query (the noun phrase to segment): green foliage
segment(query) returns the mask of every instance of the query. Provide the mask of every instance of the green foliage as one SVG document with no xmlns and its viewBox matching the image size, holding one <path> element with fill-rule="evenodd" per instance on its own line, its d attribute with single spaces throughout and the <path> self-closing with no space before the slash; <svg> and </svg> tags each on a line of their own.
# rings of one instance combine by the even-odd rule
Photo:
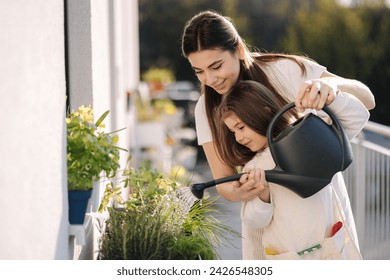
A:
<svg viewBox="0 0 390 280">
<path fill-rule="evenodd" d="M 363 5 L 353 8 L 338 5 L 333 1 L 319 0 L 311 5 L 301 5 L 293 17 L 287 30 L 287 34 L 282 41 L 282 48 L 288 53 L 304 53 L 326 67 L 331 72 L 343 77 L 355 79 L 367 84 L 375 96 L 376 102 L 376 108 L 370 112 L 372 121 L 379 122 L 385 124 L 390 124 L 388 109 L 390 98 L 387 93 L 390 87 L 390 82 L 388 78 L 390 71 L 390 32 L 390 10 L 382 5 Z"/>
<path fill-rule="evenodd" d="M 164 83 L 170 83 L 174 81 L 175 79 L 174 73 L 169 69 L 167 68 L 151 67 L 143 73 L 142 78 L 143 81 L 150 82 L 156 82 L 156 81 Z"/>
<path fill-rule="evenodd" d="M 140 22 L 140 65 L 142 73 L 153 66 L 168 67 L 174 71 L 177 80 L 190 80 L 199 83 L 189 63 L 181 54 L 180 38 L 186 21 L 198 12 L 207 9 L 213 9 L 231 17 L 244 40 L 256 49 L 266 52 L 277 52 L 305 54 L 328 68 L 328 70 L 340 76 L 359 80 L 366 84 L 375 95 L 376 103 L 376 108 L 371 111 L 371 120 L 390 126 L 390 116 L 388 112 L 390 82 L 388 78 L 390 71 L 390 32 L 390 8 L 386 7 L 384 1 L 358 1 L 351 6 L 343 6 L 334 0 L 229 0 L 215 1 L 201 0 L 197 1 L 187 0 L 139 0 Z"/>
<path fill-rule="evenodd" d="M 184 234 L 177 237 L 170 245 L 170 259 L 181 260 L 195 260 L 197 259 L 212 260 L 216 258 L 216 254 L 213 250 L 213 247 L 209 240 L 200 236 L 196 235 L 186 235 Z"/>
<path fill-rule="evenodd" d="M 371 113 L 371 121 L 379 122 L 386 125 L 390 125 L 390 116 L 389 112 L 390 96 L 388 93 L 390 89 L 390 64 L 390 9 L 386 7 L 377 7 L 373 8 L 359 9 L 359 14 L 369 30 L 369 56 L 365 58 L 364 65 L 365 68 L 369 67 L 371 70 L 366 77 L 357 77 L 364 81 L 370 88 L 375 95 L 376 103 L 376 107 Z"/>
<path fill-rule="evenodd" d="M 119 167 L 119 152 L 120 148 L 115 145 L 118 141 L 118 136 L 103 132 L 104 125 L 103 121 L 110 111 L 106 111 L 98 120 L 94 125 L 93 120 L 93 109 L 90 107 L 81 106 L 77 112 L 73 112 L 66 118 L 67 130 L 67 159 L 68 181 L 68 190 L 89 190 L 93 188 L 93 181 L 98 181 L 101 177 L 101 171 L 109 178 L 114 178 Z"/>
<path fill-rule="evenodd" d="M 137 115 L 137 120 L 141 122 L 146 121 L 154 121 L 159 120 L 165 116 L 171 116 L 177 113 L 177 107 L 171 99 L 166 99 L 146 100 L 142 100 L 138 95 L 135 99 L 135 103 Z"/>
<path fill-rule="evenodd" d="M 106 227 L 102 239 L 100 250 L 100 258 L 107 260 L 131 259 L 138 260 L 163 259 L 168 259 L 168 248 L 164 246 L 172 243 L 173 236 L 167 231 L 166 226 L 165 216 L 159 214 L 152 216 L 146 207 L 138 207 L 137 211 L 126 209 L 123 211 L 117 210 L 113 208 L 109 208 L 109 218 L 106 223 Z"/>
<path fill-rule="evenodd" d="M 121 195 L 116 188 L 107 188 L 99 211 L 108 210 L 109 216 L 105 223 L 105 227 L 102 231 L 102 235 L 99 250 L 99 258 L 104 259 L 123 259 L 142 260 L 177 259 L 189 260 L 200 259 L 217 259 L 215 246 L 224 239 L 228 240 L 228 235 L 240 236 L 237 232 L 222 224 L 210 214 L 214 211 L 212 206 L 216 199 L 205 200 L 200 203 L 194 198 L 193 202 L 181 200 L 179 193 L 185 190 L 189 191 L 188 187 L 184 187 L 174 180 L 164 176 L 156 170 L 141 167 L 140 170 L 130 168 L 124 171 L 122 185 L 130 190 L 129 198 L 125 201 L 117 198 Z M 115 200 L 119 207 L 108 206 L 108 198 Z"/>
<path fill-rule="evenodd" d="M 287 30 L 287 35 L 284 40 L 284 45 L 290 53 L 305 53 L 320 63 L 327 66 L 331 72 L 340 73 L 346 77 L 356 77 L 360 75 L 366 75 L 370 70 L 365 64 L 360 67 L 356 67 L 357 63 L 361 62 L 362 58 L 369 54 L 367 51 L 370 45 L 366 26 L 362 19 L 354 10 L 337 5 L 334 1 L 330 1 L 318 0 L 315 6 L 303 6 L 296 12 L 294 20 Z"/>
<path fill-rule="evenodd" d="M 194 203 L 185 220 L 182 227 L 184 232 L 190 232 L 194 235 L 200 236 L 211 241 L 212 244 L 220 244 L 224 241 L 230 243 L 230 239 L 229 236 L 235 236 L 237 237 L 241 235 L 232 229 L 219 221 L 213 214 L 217 214 L 220 212 L 214 207 L 217 203 L 218 197 L 214 198 L 204 199 L 198 201 Z"/>
</svg>

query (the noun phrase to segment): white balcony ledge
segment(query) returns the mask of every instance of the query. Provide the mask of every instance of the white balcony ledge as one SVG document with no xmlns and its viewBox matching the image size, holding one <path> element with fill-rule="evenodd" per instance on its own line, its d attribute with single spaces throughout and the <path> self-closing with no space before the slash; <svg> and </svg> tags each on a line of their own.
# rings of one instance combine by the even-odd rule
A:
<svg viewBox="0 0 390 280">
<path fill-rule="evenodd" d="M 84 246 L 86 245 L 86 240 L 89 233 L 92 229 L 93 224 L 92 221 L 92 216 L 88 212 L 85 217 L 84 223 L 79 225 L 77 224 L 70 224 L 69 227 L 69 236 L 73 236 L 75 237 L 75 241 L 77 245 Z"/>
</svg>

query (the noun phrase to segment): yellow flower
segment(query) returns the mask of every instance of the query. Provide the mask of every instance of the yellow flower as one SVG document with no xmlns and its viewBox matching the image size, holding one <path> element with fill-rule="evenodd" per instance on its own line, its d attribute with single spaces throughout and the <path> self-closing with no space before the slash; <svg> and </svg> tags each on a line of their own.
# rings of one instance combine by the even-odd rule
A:
<svg viewBox="0 0 390 280">
<path fill-rule="evenodd" d="M 157 179 L 157 184 L 158 188 L 163 190 L 167 192 L 168 192 L 173 190 L 171 184 L 172 186 L 172 181 L 168 180 L 170 179 L 164 178 L 160 178 L 162 179 Z"/>
<path fill-rule="evenodd" d="M 89 106 L 86 107 L 83 105 L 79 107 L 78 113 L 80 117 L 81 117 L 83 121 L 89 122 L 93 122 L 93 109 Z"/>
<path fill-rule="evenodd" d="M 182 177 L 186 175 L 187 171 L 185 167 L 180 165 L 178 165 L 174 167 L 170 170 L 170 178 L 178 178 Z"/>
</svg>

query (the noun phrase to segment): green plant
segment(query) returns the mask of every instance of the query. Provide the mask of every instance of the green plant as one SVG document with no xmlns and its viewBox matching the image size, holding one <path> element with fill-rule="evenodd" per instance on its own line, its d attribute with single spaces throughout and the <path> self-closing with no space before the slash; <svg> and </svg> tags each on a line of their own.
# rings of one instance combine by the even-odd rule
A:
<svg viewBox="0 0 390 280">
<path fill-rule="evenodd" d="M 139 97 L 135 98 L 135 104 L 137 111 L 137 117 L 138 121 L 153 121 L 161 119 L 164 116 L 173 115 L 177 113 L 177 108 L 173 101 L 169 99 L 144 100 Z"/>
<path fill-rule="evenodd" d="M 167 68 L 151 67 L 142 74 L 142 77 L 143 81 L 149 82 L 153 82 L 170 83 L 174 81 L 175 77 L 173 71 Z"/>
<path fill-rule="evenodd" d="M 201 203 L 194 198 L 192 202 L 181 200 L 180 192 L 189 191 L 188 187 L 183 186 L 174 179 L 166 177 L 157 171 L 142 167 L 138 170 L 131 168 L 124 170 L 123 187 L 129 187 L 129 198 L 123 201 L 120 195 L 119 186 L 107 188 L 100 206 L 99 211 L 108 210 L 109 215 L 102 233 L 99 249 L 99 255 L 101 259 L 139 259 L 143 260 L 160 259 L 180 259 L 184 260 L 205 259 L 216 259 L 218 255 L 216 251 L 216 245 L 224 239 L 228 240 L 228 235 L 240 236 L 237 232 L 224 225 L 210 214 L 215 211 L 212 207 L 217 198 L 209 200 L 204 199 Z M 110 199 L 115 201 L 119 207 L 108 206 Z"/>
<path fill-rule="evenodd" d="M 67 160 L 68 182 L 68 190 L 74 190 L 83 191 L 93 189 L 93 182 L 99 180 L 103 175 L 109 178 L 113 178 L 120 166 L 119 161 L 120 156 L 119 151 L 124 149 L 116 146 L 118 139 L 118 135 L 113 135 L 116 131 L 109 133 L 105 133 L 103 121 L 109 113 L 108 110 L 93 124 L 93 109 L 89 106 L 80 106 L 78 111 L 70 113 L 66 118 L 67 130 Z"/>
</svg>

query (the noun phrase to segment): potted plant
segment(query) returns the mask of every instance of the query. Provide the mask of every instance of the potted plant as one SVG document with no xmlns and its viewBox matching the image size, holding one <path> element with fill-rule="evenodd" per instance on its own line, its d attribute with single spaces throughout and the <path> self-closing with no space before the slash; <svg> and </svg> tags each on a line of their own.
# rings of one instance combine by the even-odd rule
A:
<svg viewBox="0 0 390 280">
<path fill-rule="evenodd" d="M 177 259 L 184 260 L 207 259 L 217 259 L 218 255 L 216 247 L 222 239 L 228 240 L 228 235 L 240 236 L 237 232 L 223 224 L 211 214 L 217 211 L 212 207 L 217 198 L 203 199 L 201 203 L 191 195 L 189 188 L 153 169 L 142 167 L 138 170 L 131 168 L 125 169 L 123 175 L 122 186 L 116 186 L 112 184 L 107 188 L 98 211 L 108 210 L 108 217 L 105 221 L 100 223 L 101 236 L 99 244 L 99 259 L 108 260 L 126 259 L 139 260 L 158 260 Z M 129 188 L 129 196 L 127 200 L 122 199 L 121 192 L 122 188 Z M 116 201 L 115 206 L 109 203 Z"/>
<path fill-rule="evenodd" d="M 84 220 L 87 204 L 92 192 L 94 183 L 104 176 L 111 178 L 115 176 L 117 171 L 120 166 L 119 161 L 121 148 L 117 147 L 118 136 L 113 134 L 115 132 L 105 133 L 103 121 L 109 113 L 107 110 L 94 124 L 93 109 L 89 106 L 80 106 L 77 112 L 73 111 L 66 117 L 67 133 L 67 158 L 68 190 L 69 212 L 69 220 L 71 224 L 82 224 Z"/>
<path fill-rule="evenodd" d="M 164 98 L 149 100 L 142 100 L 140 96 L 137 96 L 135 100 L 135 104 L 137 112 L 137 120 L 140 122 L 154 121 L 158 121 L 162 119 L 167 117 L 171 117 L 177 114 L 179 110 L 171 99 Z"/>
<path fill-rule="evenodd" d="M 156 95 L 160 92 L 164 90 L 166 86 L 173 82 L 175 78 L 173 71 L 167 68 L 153 67 L 151 67 L 142 74 L 142 80 L 148 83 L 151 91 L 152 95 Z"/>
</svg>

